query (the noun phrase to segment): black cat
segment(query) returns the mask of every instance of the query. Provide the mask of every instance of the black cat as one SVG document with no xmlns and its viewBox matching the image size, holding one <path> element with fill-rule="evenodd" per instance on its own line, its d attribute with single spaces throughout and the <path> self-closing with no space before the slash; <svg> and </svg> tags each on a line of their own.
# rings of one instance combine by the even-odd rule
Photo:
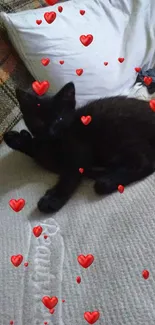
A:
<svg viewBox="0 0 155 325">
<path fill-rule="evenodd" d="M 7 132 L 4 136 L 4 140 L 9 147 L 22 152 L 32 157 L 46 168 L 54 172 L 59 174 L 59 179 L 57 184 L 53 188 L 48 190 L 38 203 L 39 210 L 45 212 L 56 212 L 65 204 L 79 184 L 83 176 L 89 177 L 95 179 L 94 189 L 96 193 L 102 195 L 111 193 L 116 190 L 121 183 L 124 186 L 141 179 L 154 172 L 155 168 L 155 112 L 152 111 L 148 102 L 131 98 L 119 97 L 101 99 L 91 102 L 75 111 L 75 88 L 72 82 L 65 85 L 54 97 L 45 96 L 38 96 L 34 93 L 30 94 L 18 89 L 16 93 L 24 120 L 31 134 L 25 130 L 20 132 L 13 131 Z M 88 125 L 82 124 L 81 117 L 90 115 L 92 119 Z M 85 169 L 83 174 L 79 173 L 79 168 Z"/>
</svg>

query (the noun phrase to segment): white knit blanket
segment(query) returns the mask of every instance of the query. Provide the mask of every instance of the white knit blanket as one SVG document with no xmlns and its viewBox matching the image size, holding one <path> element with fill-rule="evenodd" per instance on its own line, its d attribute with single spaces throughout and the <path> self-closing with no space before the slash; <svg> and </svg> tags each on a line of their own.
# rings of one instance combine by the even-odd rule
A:
<svg viewBox="0 0 155 325">
<path fill-rule="evenodd" d="M 41 215 L 36 208 L 37 201 L 52 184 L 56 181 L 56 177 L 40 168 L 29 158 L 20 153 L 12 151 L 2 143 L 0 150 L 0 207 L 1 215 L 0 238 L 0 324 L 8 325 L 11 319 L 15 325 L 43 325 L 45 321 L 50 325 L 83 325 L 88 324 L 84 317 L 85 312 L 99 311 L 100 315 L 97 325 L 155 325 L 155 319 L 155 220 L 155 174 L 142 181 L 126 188 L 123 194 L 117 193 L 100 199 L 94 194 L 91 182 L 85 182 L 64 208 L 55 215 Z M 8 203 L 11 198 L 24 198 L 26 202 L 25 207 L 19 213 L 12 211 Z M 55 311 L 52 315 L 42 302 L 43 296 L 58 297 L 58 303 L 55 307 Z M 94 262 L 89 268 L 85 269 L 78 263 L 77 258 L 81 254 L 86 255 L 91 253 L 94 257 Z M 22 264 L 18 267 L 14 267 L 10 261 L 10 257 L 21 253 L 24 257 Z M 32 228 L 40 224 L 43 228 L 43 234 L 37 238 L 32 234 Z M 142 273 L 145 268 L 151 274 L 147 280 L 143 278 Z M 24 126 L 22 120 L 15 129 L 20 129 Z M 76 283 L 76 276 L 81 276 L 81 284 Z M 29 263 L 27 267 L 23 266 L 25 262 Z M 48 236 L 46 240 L 44 234 Z"/>
</svg>

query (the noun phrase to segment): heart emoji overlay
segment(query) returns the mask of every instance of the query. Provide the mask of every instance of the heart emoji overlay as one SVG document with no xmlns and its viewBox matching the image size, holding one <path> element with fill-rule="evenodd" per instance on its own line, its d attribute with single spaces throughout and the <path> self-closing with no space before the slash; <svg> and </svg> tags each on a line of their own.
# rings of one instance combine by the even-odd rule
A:
<svg viewBox="0 0 155 325">
<path fill-rule="evenodd" d="M 21 264 L 23 260 L 23 256 L 19 254 L 20 255 L 15 255 L 11 256 L 11 261 L 14 266 L 17 267 Z"/>
<path fill-rule="evenodd" d="M 87 125 L 92 121 L 92 117 L 89 115 L 87 116 L 82 116 L 81 118 L 81 122 L 85 125 Z"/>
<path fill-rule="evenodd" d="M 152 110 L 155 112 L 155 99 L 153 99 L 149 101 L 149 104 Z"/>
<path fill-rule="evenodd" d="M 87 268 L 92 264 L 94 260 L 94 256 L 90 254 L 86 255 L 87 256 L 83 255 L 79 255 L 77 258 L 77 259 L 79 263 L 82 267 Z"/>
<path fill-rule="evenodd" d="M 79 77 L 80 76 L 83 74 L 83 69 L 76 69 L 76 73 Z"/>
<path fill-rule="evenodd" d="M 125 59 L 123 58 L 118 58 L 118 61 L 121 63 L 123 63 Z"/>
<path fill-rule="evenodd" d="M 32 87 L 35 92 L 40 96 L 46 93 L 49 88 L 50 85 L 48 81 L 44 81 L 40 82 L 39 81 L 35 81 L 32 83 Z"/>
<path fill-rule="evenodd" d="M 26 267 L 28 267 L 28 262 L 25 262 L 24 265 Z"/>
<path fill-rule="evenodd" d="M 149 271 L 147 270 L 143 270 L 142 275 L 145 280 L 149 278 Z"/>
<path fill-rule="evenodd" d="M 25 200 L 21 198 L 17 200 L 15 199 L 11 199 L 9 202 L 10 207 L 16 212 L 18 212 L 22 210 L 25 205 Z"/>
<path fill-rule="evenodd" d="M 79 276 L 77 276 L 76 280 L 79 285 L 81 282 L 81 277 Z"/>
<path fill-rule="evenodd" d="M 90 324 L 94 324 L 99 318 L 100 317 L 100 313 L 97 311 L 90 312 L 88 311 L 84 313 L 84 317 L 86 321 Z"/>
<path fill-rule="evenodd" d="M 135 70 L 138 74 L 141 70 L 141 68 L 140 67 L 136 67 Z"/>
<path fill-rule="evenodd" d="M 41 59 L 41 61 L 42 65 L 46 66 L 50 63 L 50 59 L 48 58 L 45 58 Z"/>
<path fill-rule="evenodd" d="M 56 18 L 56 12 L 46 12 L 44 15 L 44 17 L 47 23 L 49 24 L 53 23 Z"/>
<path fill-rule="evenodd" d="M 39 26 L 42 22 L 42 20 L 36 20 L 36 22 Z"/>
<path fill-rule="evenodd" d="M 43 230 L 43 228 L 41 226 L 37 226 L 33 228 L 33 234 L 36 236 L 34 237 L 39 237 L 41 234 Z"/>
<path fill-rule="evenodd" d="M 80 14 L 83 15 L 85 14 L 85 10 L 80 10 Z"/>
<path fill-rule="evenodd" d="M 63 11 L 63 7 L 62 6 L 58 6 L 58 11 L 61 13 Z"/>
<path fill-rule="evenodd" d="M 93 39 L 93 35 L 89 34 L 87 35 L 82 35 L 80 36 L 80 40 L 83 45 L 87 47 L 88 46 L 92 43 Z"/>
<path fill-rule="evenodd" d="M 59 0 L 45 0 L 48 5 L 55 5 L 58 1 Z"/>
<path fill-rule="evenodd" d="M 125 192 L 124 191 L 124 186 L 123 185 L 119 185 L 118 187 L 118 191 L 121 193 Z"/>
<path fill-rule="evenodd" d="M 54 296 L 55 297 L 44 296 L 42 299 L 42 301 L 46 308 L 47 307 L 49 309 L 53 309 L 57 304 L 58 302 L 58 298 Z"/>
<path fill-rule="evenodd" d="M 144 77 L 143 82 L 144 80 L 144 82 L 148 87 L 152 82 L 153 81 L 152 77 Z"/>
</svg>

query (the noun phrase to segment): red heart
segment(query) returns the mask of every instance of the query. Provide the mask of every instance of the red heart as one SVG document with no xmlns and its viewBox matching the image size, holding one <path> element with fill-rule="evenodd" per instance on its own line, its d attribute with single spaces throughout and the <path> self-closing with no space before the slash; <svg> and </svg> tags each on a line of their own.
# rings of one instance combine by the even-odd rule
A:
<svg viewBox="0 0 155 325">
<path fill-rule="evenodd" d="M 141 68 L 140 67 L 136 67 L 135 70 L 136 72 L 140 72 L 141 70 Z"/>
<path fill-rule="evenodd" d="M 155 112 L 155 99 L 153 99 L 149 101 L 149 104 L 152 110 Z"/>
<path fill-rule="evenodd" d="M 63 11 L 63 7 L 62 6 L 58 6 L 58 11 L 61 13 Z"/>
<path fill-rule="evenodd" d="M 25 262 L 24 265 L 26 267 L 28 267 L 28 262 Z"/>
<path fill-rule="evenodd" d="M 42 22 L 42 20 L 36 20 L 36 22 L 39 26 Z"/>
<path fill-rule="evenodd" d="M 77 259 L 78 259 L 79 264 L 85 268 L 87 268 L 92 264 L 94 260 L 94 256 L 90 254 L 86 256 L 82 255 L 79 255 Z"/>
<path fill-rule="evenodd" d="M 48 5 L 55 5 L 58 1 L 59 0 L 45 0 Z"/>
<path fill-rule="evenodd" d="M 47 307 L 49 309 L 50 309 L 54 308 L 57 304 L 58 302 L 58 298 L 54 296 L 55 297 L 44 296 L 42 299 L 42 301 L 46 308 Z"/>
<path fill-rule="evenodd" d="M 44 15 L 44 17 L 47 22 L 47 23 L 51 24 L 56 18 L 56 13 L 54 12 L 46 12 Z"/>
<path fill-rule="evenodd" d="M 11 261 L 14 266 L 17 267 L 21 264 L 23 260 L 23 256 L 19 254 L 20 255 L 15 255 L 11 256 Z"/>
<path fill-rule="evenodd" d="M 149 277 L 149 271 L 147 270 L 143 270 L 142 275 L 144 279 L 148 279 Z"/>
<path fill-rule="evenodd" d="M 118 191 L 121 193 L 125 192 L 124 191 L 124 186 L 123 185 L 119 185 L 118 187 Z"/>
<path fill-rule="evenodd" d="M 80 14 L 83 15 L 85 14 L 85 10 L 80 10 Z"/>
<path fill-rule="evenodd" d="M 79 285 L 81 282 L 81 277 L 79 276 L 77 276 L 76 280 Z"/>
<path fill-rule="evenodd" d="M 48 311 L 52 314 L 55 312 L 55 309 L 53 308 Z"/>
<path fill-rule="evenodd" d="M 87 46 L 91 44 L 93 40 L 93 36 L 90 34 L 86 35 L 81 35 L 80 38 L 81 43 L 85 46 Z"/>
<path fill-rule="evenodd" d="M 100 317 L 100 313 L 97 311 L 91 312 L 87 311 L 89 312 L 85 312 L 84 315 L 85 320 L 90 324 L 94 324 L 99 318 Z"/>
<path fill-rule="evenodd" d="M 62 66 L 64 64 L 64 60 L 60 60 L 59 62 Z"/>
<path fill-rule="evenodd" d="M 49 237 L 46 235 L 44 235 L 44 239 L 47 239 Z"/>
<path fill-rule="evenodd" d="M 84 125 L 87 125 L 91 122 L 92 118 L 89 114 L 88 116 L 83 116 L 82 115 L 81 120 Z"/>
<path fill-rule="evenodd" d="M 36 236 L 34 237 L 39 237 L 41 234 L 43 230 L 43 228 L 41 226 L 37 226 L 33 228 L 33 234 Z"/>
<path fill-rule="evenodd" d="M 32 87 L 35 92 L 39 95 L 41 96 L 42 95 L 46 93 L 50 85 L 48 81 L 46 81 L 38 82 L 40 81 L 36 81 L 32 83 Z"/>
<path fill-rule="evenodd" d="M 83 69 L 76 69 L 76 74 L 79 76 L 83 74 Z"/>
<path fill-rule="evenodd" d="M 118 60 L 120 63 L 124 62 L 125 59 L 123 58 L 118 58 Z"/>
<path fill-rule="evenodd" d="M 148 85 L 150 85 L 151 84 L 153 79 L 151 78 L 153 77 L 146 77 L 148 76 L 144 77 L 144 79 L 143 79 L 145 84 Z"/>
<path fill-rule="evenodd" d="M 104 65 L 107 66 L 108 64 L 108 62 L 104 62 Z"/>
<path fill-rule="evenodd" d="M 79 172 L 82 174 L 84 172 L 84 168 L 79 168 Z"/>
<path fill-rule="evenodd" d="M 41 58 L 41 63 L 45 66 L 47 66 L 49 64 L 50 60 L 49 58 L 43 58 L 42 60 Z"/>
<path fill-rule="evenodd" d="M 17 200 L 13 199 L 12 198 L 9 202 L 10 207 L 16 212 L 18 212 L 23 209 L 23 208 L 25 205 L 25 200 L 21 198 Z"/>
</svg>

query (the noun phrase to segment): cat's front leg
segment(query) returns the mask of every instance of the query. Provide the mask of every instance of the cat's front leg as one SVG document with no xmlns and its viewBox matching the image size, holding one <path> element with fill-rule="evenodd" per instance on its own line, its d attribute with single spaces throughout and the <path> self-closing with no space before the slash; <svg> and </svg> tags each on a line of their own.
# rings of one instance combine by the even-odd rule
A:
<svg viewBox="0 0 155 325">
<path fill-rule="evenodd" d="M 76 169 L 68 170 L 70 169 L 66 170 L 61 174 L 58 182 L 53 188 L 48 190 L 43 197 L 39 200 L 38 205 L 38 209 L 42 212 L 48 213 L 52 213 L 56 212 L 62 208 L 72 195 L 78 186 L 81 180 L 82 175 L 80 173 L 78 169 Z"/>
<path fill-rule="evenodd" d="M 33 156 L 32 151 L 32 145 L 33 139 L 30 133 L 26 130 L 21 130 L 20 132 L 14 131 L 10 131 L 5 133 L 3 138 L 5 143 L 12 149 L 19 151 L 28 155 L 32 157 Z"/>
<path fill-rule="evenodd" d="M 78 186 L 82 178 L 82 174 L 80 173 L 79 168 L 84 168 L 84 170 L 89 166 L 91 166 L 92 158 L 92 153 L 89 146 L 83 143 L 78 141 L 79 140 L 70 136 L 65 142 L 64 151 L 65 153 L 63 157 L 63 172 L 61 172 L 60 177 L 57 184 L 52 189 L 48 190 L 38 203 L 38 207 L 41 212 L 50 213 L 55 212 L 62 208 L 65 204 L 70 198 Z"/>
</svg>

